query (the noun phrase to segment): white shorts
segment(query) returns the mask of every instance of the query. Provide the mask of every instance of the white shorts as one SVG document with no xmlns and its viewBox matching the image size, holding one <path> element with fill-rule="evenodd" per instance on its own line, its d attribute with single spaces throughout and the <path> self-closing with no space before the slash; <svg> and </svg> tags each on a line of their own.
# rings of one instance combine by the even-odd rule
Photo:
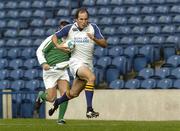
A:
<svg viewBox="0 0 180 131">
<path fill-rule="evenodd" d="M 56 86 L 57 85 L 57 81 L 60 80 L 67 80 L 69 83 L 69 77 L 68 72 L 66 67 L 65 69 L 59 70 L 52 69 L 46 70 L 48 71 L 43 70 L 43 79 L 45 86 L 46 89 L 52 88 Z"/>
<path fill-rule="evenodd" d="M 81 67 L 84 66 L 88 67 L 93 73 L 93 66 L 92 62 L 83 62 L 83 61 L 78 59 L 72 58 L 71 60 L 70 58 L 69 65 L 70 71 L 75 79 L 77 77 L 76 74 L 77 70 Z"/>
</svg>

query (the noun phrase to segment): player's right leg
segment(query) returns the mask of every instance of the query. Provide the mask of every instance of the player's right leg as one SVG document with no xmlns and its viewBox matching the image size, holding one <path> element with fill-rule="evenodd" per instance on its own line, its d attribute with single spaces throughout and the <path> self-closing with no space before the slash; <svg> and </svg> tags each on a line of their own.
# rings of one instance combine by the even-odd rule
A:
<svg viewBox="0 0 180 131">
<path fill-rule="evenodd" d="M 60 96 L 62 97 L 56 99 L 53 105 L 53 109 L 52 107 L 49 111 L 49 114 L 50 116 L 53 115 L 53 114 L 60 104 L 66 101 L 70 101 L 69 100 L 74 98 L 77 97 L 84 88 L 85 84 L 85 81 L 83 81 L 79 79 L 76 78 L 73 82 L 73 84 L 69 92 L 67 91 L 62 95 L 64 96 Z"/>
</svg>

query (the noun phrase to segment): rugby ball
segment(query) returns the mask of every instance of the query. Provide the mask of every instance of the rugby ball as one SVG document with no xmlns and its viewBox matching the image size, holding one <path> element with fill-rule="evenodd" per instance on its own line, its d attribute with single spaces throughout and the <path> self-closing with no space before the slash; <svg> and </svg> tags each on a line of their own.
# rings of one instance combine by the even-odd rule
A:
<svg viewBox="0 0 180 131">
<path fill-rule="evenodd" d="M 71 40 L 67 40 L 66 42 L 65 40 L 64 46 L 69 48 L 71 51 L 75 48 L 75 45 L 73 41 Z"/>
</svg>

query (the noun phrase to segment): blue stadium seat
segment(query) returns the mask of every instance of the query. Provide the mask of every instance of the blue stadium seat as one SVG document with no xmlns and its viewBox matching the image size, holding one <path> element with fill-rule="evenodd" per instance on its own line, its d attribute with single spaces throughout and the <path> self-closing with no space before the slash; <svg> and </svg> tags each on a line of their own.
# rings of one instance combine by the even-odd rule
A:
<svg viewBox="0 0 180 131">
<path fill-rule="evenodd" d="M 103 18 L 99 20 L 99 24 L 104 25 L 108 25 L 113 23 L 113 21 L 111 17 L 101 17 Z M 112 27 L 106 27 L 104 28 L 113 29 L 113 27 Z M 113 34 L 114 34 L 114 33 L 113 32 Z"/>
<path fill-rule="evenodd" d="M 11 18 L 15 18 L 19 17 L 19 12 L 16 10 L 10 10 L 6 13 L 6 17 Z"/>
<path fill-rule="evenodd" d="M 153 63 L 155 59 L 154 57 L 155 57 L 154 47 L 151 45 L 146 45 L 142 46 L 139 50 L 139 53 L 143 55 L 147 58 L 147 62 L 149 63 Z"/>
<path fill-rule="evenodd" d="M 34 29 L 32 33 L 32 36 L 36 36 L 37 38 L 37 36 L 42 37 L 45 35 L 45 30 L 40 28 L 36 28 L 38 29 Z"/>
<path fill-rule="evenodd" d="M 154 70 L 151 68 L 145 68 L 141 70 L 140 70 L 137 77 L 139 79 L 147 79 L 154 75 Z"/>
<path fill-rule="evenodd" d="M 26 8 L 26 9 L 31 7 L 31 2 L 29 1 L 20 1 L 18 7 L 21 8 Z"/>
<path fill-rule="evenodd" d="M 118 5 L 116 6 L 121 5 L 122 5 L 123 1 L 124 0 L 111 0 L 110 3 L 112 5 Z"/>
<path fill-rule="evenodd" d="M 127 58 L 124 56 L 118 56 L 112 59 L 112 63 L 111 64 L 115 66 L 119 69 L 121 75 L 122 74 L 126 74 L 130 67 L 130 64 L 128 58 Z"/>
<path fill-rule="evenodd" d="M 5 18 L 6 14 L 5 11 L 1 11 L 0 14 L 0 18 Z"/>
<path fill-rule="evenodd" d="M 107 39 L 107 43 L 110 45 L 115 46 L 119 44 L 120 43 L 119 38 L 118 36 L 109 36 Z"/>
<path fill-rule="evenodd" d="M 4 39 L 0 39 L 0 47 L 5 47 L 6 45 L 6 43 Z"/>
<path fill-rule="evenodd" d="M 46 30 L 45 35 L 48 36 L 52 35 L 53 34 L 57 31 L 57 28 L 50 28 Z"/>
<path fill-rule="evenodd" d="M 89 22 L 93 23 L 97 23 L 98 24 L 99 23 L 99 19 L 96 17 L 90 17 L 89 20 Z"/>
<path fill-rule="evenodd" d="M 123 16 L 118 16 L 114 18 L 116 19 L 112 22 L 115 24 L 124 25 L 122 24 L 127 24 L 127 18 Z"/>
<path fill-rule="evenodd" d="M 104 73 L 105 71 L 99 66 L 94 66 L 94 71 L 96 78 L 96 82 L 95 80 L 96 85 L 98 85 L 105 80 L 104 77 Z"/>
<path fill-rule="evenodd" d="M 118 79 L 113 81 L 112 81 L 109 86 L 109 88 L 114 89 L 123 89 L 124 87 L 124 81 L 122 80 Z"/>
<path fill-rule="evenodd" d="M 172 75 L 176 77 L 178 79 L 180 79 L 180 67 L 179 67 L 172 69 L 171 74 Z"/>
<path fill-rule="evenodd" d="M 140 80 L 136 79 L 132 79 L 128 80 L 125 84 L 125 88 L 128 89 L 136 89 L 140 88 Z"/>
<path fill-rule="evenodd" d="M 144 55 L 140 54 L 136 54 L 138 55 L 135 55 L 132 61 L 133 64 L 131 65 L 134 67 L 131 67 L 135 70 L 134 71 L 138 72 L 142 69 L 146 67 L 148 64 L 147 59 Z"/>
<path fill-rule="evenodd" d="M 155 79 L 148 78 L 144 80 L 142 80 L 141 84 L 141 88 L 144 89 L 152 89 L 156 88 L 156 84 L 157 84 Z"/>
<path fill-rule="evenodd" d="M 15 80 L 15 81 L 19 79 L 22 79 L 24 74 L 24 70 L 20 69 L 14 69 L 16 70 L 12 70 L 10 73 L 9 77 L 11 80 Z"/>
<path fill-rule="evenodd" d="M 135 34 L 144 34 L 146 30 L 147 29 L 143 26 L 134 26 L 136 27 L 132 28 L 132 33 Z"/>
<path fill-rule="evenodd" d="M 179 0 L 166 0 L 167 3 L 175 3 L 179 2 Z"/>
<path fill-rule="evenodd" d="M 8 78 L 9 76 L 9 70 L 5 69 L 0 69 L 0 80 L 4 80 Z"/>
<path fill-rule="evenodd" d="M 153 36 L 150 41 L 151 44 L 159 45 L 158 44 L 160 45 L 164 43 L 165 42 L 165 38 L 162 36 Z"/>
<path fill-rule="evenodd" d="M 130 34 L 131 32 L 131 28 L 128 26 L 119 26 L 116 32 L 119 34 Z"/>
<path fill-rule="evenodd" d="M 25 79 L 29 80 L 36 79 L 37 78 L 39 74 L 38 75 L 39 71 L 36 69 L 29 69 L 25 71 L 24 74 Z"/>
<path fill-rule="evenodd" d="M 129 6 L 126 11 L 127 14 L 134 14 L 135 15 L 140 13 L 140 8 L 138 6 L 134 7 L 133 6 Z"/>
<path fill-rule="evenodd" d="M 161 30 L 161 27 L 159 26 L 149 26 L 147 29 L 146 33 L 153 34 L 159 34 Z"/>
<path fill-rule="evenodd" d="M 17 69 L 21 67 L 22 67 L 23 63 L 22 59 L 14 59 L 10 61 L 9 62 L 9 68 L 12 69 Z"/>
<path fill-rule="evenodd" d="M 152 0 L 151 3 L 158 4 L 164 4 L 165 2 L 165 0 L 157 0 L 159 1 L 155 0 Z"/>
<path fill-rule="evenodd" d="M 43 10 L 38 10 L 40 9 L 36 10 L 35 10 L 32 15 L 34 17 L 43 18 L 47 15 L 44 13 L 47 13 Z"/>
<path fill-rule="evenodd" d="M 25 39 L 21 39 L 19 43 L 20 46 L 24 46 L 28 47 L 33 45 L 33 43 L 32 39 L 31 39 L 23 38 Z"/>
<path fill-rule="evenodd" d="M 173 84 L 173 88 L 178 89 L 180 89 L 180 79 L 176 79 L 178 80 L 175 80 Z"/>
<path fill-rule="evenodd" d="M 169 34 L 174 33 L 175 33 L 175 26 L 171 25 L 166 25 L 162 28 L 161 32 L 164 33 L 171 33 Z"/>
<path fill-rule="evenodd" d="M 52 18 L 47 19 L 45 20 L 45 24 L 43 25 L 48 26 L 52 26 L 50 27 L 54 26 L 57 26 L 58 24 L 57 20 Z"/>
<path fill-rule="evenodd" d="M 180 6 L 178 5 L 173 5 L 170 10 L 170 12 L 175 13 L 180 13 Z"/>
<path fill-rule="evenodd" d="M 166 63 L 173 65 L 171 66 L 174 67 L 178 67 L 180 64 L 180 56 L 178 55 L 174 55 L 168 58 Z"/>
<path fill-rule="evenodd" d="M 40 88 L 40 81 L 38 80 L 32 79 L 34 80 L 27 81 L 25 84 L 25 88 L 27 88 L 27 90 L 31 91 L 35 91 L 37 89 L 35 88 Z"/>
<path fill-rule="evenodd" d="M 34 46 L 38 46 L 42 43 L 44 39 L 40 38 L 39 38 L 35 39 L 35 41 L 33 43 Z"/>
<path fill-rule="evenodd" d="M 141 13 L 144 14 L 150 14 L 154 13 L 154 7 L 152 6 L 143 6 L 141 10 Z"/>
<path fill-rule="evenodd" d="M 44 6 L 44 4 L 45 2 L 38 0 L 34 1 L 33 2 L 31 5 L 32 7 L 37 8 L 43 8 Z"/>
<path fill-rule="evenodd" d="M 8 59 L 0 59 L 0 69 L 4 69 L 8 67 Z"/>
<path fill-rule="evenodd" d="M 5 8 L 9 8 L 13 9 L 17 8 L 17 2 L 13 1 L 7 1 L 6 5 L 5 3 Z"/>
<path fill-rule="evenodd" d="M 23 17 L 28 18 L 32 16 L 32 10 L 22 10 L 19 15 L 19 17 Z"/>
<path fill-rule="evenodd" d="M 112 9 L 112 14 L 115 15 L 120 15 L 125 14 L 126 11 L 124 7 L 117 7 L 116 5 L 116 7 Z"/>
<path fill-rule="evenodd" d="M 171 79 L 166 78 L 164 79 L 159 80 L 157 84 L 157 88 L 164 89 L 171 89 L 173 86 L 173 80 Z"/>
<path fill-rule="evenodd" d="M 96 3 L 96 5 L 109 5 L 110 1 L 108 0 L 97 0 Z"/>
<path fill-rule="evenodd" d="M 136 4 L 136 0 L 124 0 L 124 2 L 122 3 L 127 4 L 131 4 L 129 5 L 133 4 L 132 5 L 135 4 Z"/>
<path fill-rule="evenodd" d="M 19 43 L 18 39 L 14 38 L 12 39 L 8 39 L 5 44 L 7 46 L 13 47 L 17 47 Z"/>
<path fill-rule="evenodd" d="M 67 9 L 59 9 L 57 13 L 57 16 L 61 16 L 59 17 L 65 16 L 69 16 L 70 15 L 70 11 Z"/>
<path fill-rule="evenodd" d="M 116 32 L 114 27 L 105 27 L 102 32 L 103 32 L 104 35 L 114 35 Z"/>
<path fill-rule="evenodd" d="M 28 60 L 24 61 L 24 63 L 23 67 L 26 69 L 32 69 L 38 66 L 39 66 L 39 65 L 36 59 L 34 58 L 30 58 L 32 59 L 26 59 Z"/>
<path fill-rule="evenodd" d="M 21 31 L 20 29 L 18 36 L 25 37 L 30 37 L 32 32 L 31 29 L 22 29 Z"/>
<path fill-rule="evenodd" d="M 155 16 L 145 16 L 143 20 L 142 19 L 142 23 L 153 24 L 157 23 L 157 17 Z"/>
<path fill-rule="evenodd" d="M 93 0 L 83 0 L 82 5 L 87 6 L 94 6 L 95 5 L 95 1 Z"/>
<path fill-rule="evenodd" d="M 106 49 L 108 48 L 103 48 L 99 46 L 97 46 L 94 51 L 94 53 L 95 57 L 99 58 L 107 55 L 108 50 Z"/>
<path fill-rule="evenodd" d="M 97 13 L 97 9 L 93 7 L 88 7 L 87 9 L 89 13 L 89 15 L 93 16 L 94 14 L 94 17 Z"/>
<path fill-rule="evenodd" d="M 161 79 L 167 78 L 170 74 L 170 69 L 166 67 L 163 67 L 155 69 L 155 74 L 153 74 Z"/>
<path fill-rule="evenodd" d="M 57 1 L 46 0 L 48 1 L 45 3 L 45 7 L 49 7 L 53 8 L 57 7 L 58 4 Z M 44 3 L 44 2 L 43 1 L 43 3 Z"/>
<path fill-rule="evenodd" d="M 140 16 L 130 16 L 128 20 L 128 24 L 141 24 L 142 20 Z"/>
<path fill-rule="evenodd" d="M 65 8 L 69 6 L 70 4 L 72 7 L 71 3 L 72 5 L 71 1 L 72 2 L 71 0 L 60 0 L 59 5 L 59 7 L 65 7 Z"/>
<path fill-rule="evenodd" d="M 20 116 L 23 118 L 32 118 L 33 116 L 33 102 L 29 99 L 22 99 L 20 107 Z"/>
<path fill-rule="evenodd" d="M 4 9 L 5 5 L 4 1 L 3 3 L 2 1 L 0 4 L 0 9 Z"/>
<path fill-rule="evenodd" d="M 2 28 L 6 27 L 6 21 L 4 20 L 0 20 L 0 28 Z"/>
<path fill-rule="evenodd" d="M 122 55 L 123 53 L 123 48 L 120 46 L 114 46 L 108 50 L 108 55 L 112 57 L 116 57 Z"/>
<path fill-rule="evenodd" d="M 20 22 L 17 20 L 9 20 L 7 24 L 7 27 L 12 28 L 18 28 L 20 26 Z"/>
<path fill-rule="evenodd" d="M 169 11 L 169 10 L 168 6 L 162 5 L 158 6 L 157 7 L 155 10 L 155 13 L 168 13 Z"/>
<path fill-rule="evenodd" d="M 39 27 L 43 26 L 44 22 L 42 19 L 33 19 L 30 24 L 32 27 Z"/>
<path fill-rule="evenodd" d="M 120 74 L 118 68 L 117 68 L 114 66 L 110 66 L 106 69 L 105 74 L 105 79 L 108 84 L 108 85 L 113 81 L 119 78 L 120 78 Z"/>
<path fill-rule="evenodd" d="M 95 64 L 101 67 L 101 68 L 106 69 L 111 63 L 111 58 L 107 56 L 103 56 L 105 57 L 102 57 L 97 60 L 97 64 Z"/>
<path fill-rule="evenodd" d="M 7 29 L 4 34 L 5 37 L 9 37 L 14 38 L 16 37 L 18 33 L 16 29 Z"/>
<path fill-rule="evenodd" d="M 8 80 L 1 80 L 0 83 L 0 89 L 9 89 L 10 87 L 11 82 Z"/>
<path fill-rule="evenodd" d="M 102 7 L 98 8 L 97 14 L 100 15 L 110 15 L 111 13 L 111 9 L 107 7 Z"/>
<path fill-rule="evenodd" d="M 19 57 L 21 53 L 21 49 L 19 48 L 13 48 L 9 49 L 7 56 L 7 57 L 11 59 L 18 58 Z"/>
<path fill-rule="evenodd" d="M 138 44 L 136 45 L 140 44 L 141 46 L 144 45 L 148 44 L 149 42 L 150 41 L 148 36 L 138 36 L 135 40 L 135 44 Z"/>
<path fill-rule="evenodd" d="M 135 55 L 137 55 L 139 51 L 138 46 L 134 45 L 130 46 L 129 46 L 124 49 L 124 55 L 128 56 L 129 58 L 133 59 Z"/>
<path fill-rule="evenodd" d="M 168 23 L 166 24 L 171 23 L 172 19 L 172 18 L 173 17 L 169 16 L 163 15 L 165 16 L 160 16 L 158 20 L 158 23 Z"/>
<path fill-rule="evenodd" d="M 5 48 L 0 48 L 0 58 L 5 58 L 7 55 L 7 49 Z"/>
<path fill-rule="evenodd" d="M 21 57 L 25 59 L 27 59 L 32 58 L 36 56 L 36 53 L 34 48 L 24 48 L 24 49 L 21 54 Z"/>
<path fill-rule="evenodd" d="M 121 38 L 120 43 L 121 44 L 130 45 L 134 43 L 134 37 L 130 36 L 125 36 Z"/>
<path fill-rule="evenodd" d="M 14 91 L 19 91 L 20 89 L 25 87 L 25 82 L 22 80 L 15 80 L 17 81 L 13 81 L 11 84 L 11 89 Z"/>
</svg>

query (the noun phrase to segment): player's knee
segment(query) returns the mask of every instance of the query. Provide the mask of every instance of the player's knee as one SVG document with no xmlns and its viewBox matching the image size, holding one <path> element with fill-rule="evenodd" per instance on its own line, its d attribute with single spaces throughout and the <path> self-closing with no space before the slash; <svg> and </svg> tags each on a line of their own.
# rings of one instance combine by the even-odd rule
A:
<svg viewBox="0 0 180 131">
<path fill-rule="evenodd" d="M 53 96 L 49 98 L 49 102 L 54 102 L 56 98 L 57 97 Z"/>
<path fill-rule="evenodd" d="M 88 83 L 94 83 L 96 78 L 94 74 L 92 74 L 88 79 Z"/>
<path fill-rule="evenodd" d="M 80 96 L 79 95 L 79 93 L 74 92 L 70 92 L 70 97 L 73 98 Z"/>
</svg>

